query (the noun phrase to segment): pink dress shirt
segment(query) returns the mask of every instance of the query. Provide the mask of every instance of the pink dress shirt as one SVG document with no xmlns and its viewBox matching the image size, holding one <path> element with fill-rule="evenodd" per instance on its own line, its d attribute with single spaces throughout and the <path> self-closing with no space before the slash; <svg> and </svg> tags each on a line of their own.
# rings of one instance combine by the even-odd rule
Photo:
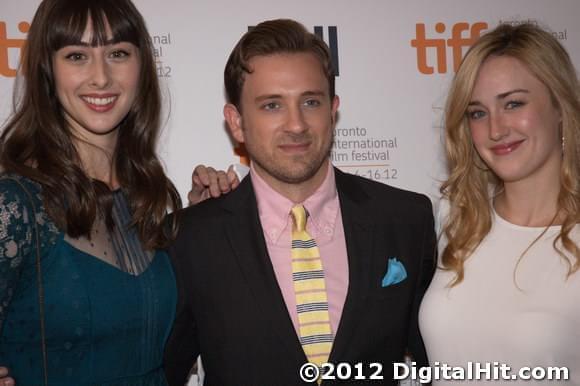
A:
<svg viewBox="0 0 580 386">
<path fill-rule="evenodd" d="M 325 274 L 329 307 L 329 311 L 332 330 L 335 336 L 339 324 L 348 288 L 348 265 L 346 245 L 343 225 L 333 167 L 329 164 L 328 172 L 321 186 L 309 197 L 302 203 L 294 203 L 271 188 L 256 172 L 252 166 L 250 170 L 251 177 L 256 196 L 259 215 L 269 255 L 290 317 L 298 336 L 298 320 L 292 276 L 291 257 L 290 259 L 292 223 L 290 213 L 291 208 L 297 204 L 302 204 L 308 212 L 307 231 L 315 240 L 318 245 Z"/>
</svg>

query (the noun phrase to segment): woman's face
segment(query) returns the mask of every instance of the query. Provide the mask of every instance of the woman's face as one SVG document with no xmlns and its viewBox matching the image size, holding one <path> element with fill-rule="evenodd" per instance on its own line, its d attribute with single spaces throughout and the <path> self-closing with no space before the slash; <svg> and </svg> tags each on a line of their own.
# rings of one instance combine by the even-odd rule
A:
<svg viewBox="0 0 580 386">
<path fill-rule="evenodd" d="M 467 112 L 467 116 L 474 146 L 482 159 L 493 172 L 505 183 L 524 181 L 532 181 L 536 183 L 545 183 L 559 175 L 562 154 L 560 126 L 561 114 L 555 106 L 547 87 L 533 75 L 525 65 L 517 59 L 507 56 L 490 56 L 482 65 L 476 80 Z"/>
<path fill-rule="evenodd" d="M 101 46 L 91 46 L 92 26 L 90 20 L 79 45 L 66 46 L 55 52 L 52 59 L 53 71 L 57 95 L 67 121 L 76 136 L 93 144 L 106 146 L 112 139 L 116 139 L 116 129 L 132 107 L 138 91 L 138 83 L 140 71 L 139 49 L 131 43 L 125 42 L 114 43 L 110 41 Z M 109 30 L 107 38 L 112 39 L 112 34 Z"/>
</svg>

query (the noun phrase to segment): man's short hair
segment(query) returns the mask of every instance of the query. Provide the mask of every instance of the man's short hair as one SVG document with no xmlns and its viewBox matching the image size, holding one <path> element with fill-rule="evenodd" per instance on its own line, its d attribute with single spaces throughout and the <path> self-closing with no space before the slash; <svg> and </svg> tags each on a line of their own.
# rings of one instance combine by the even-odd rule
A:
<svg viewBox="0 0 580 386">
<path fill-rule="evenodd" d="M 253 57 L 287 53 L 312 53 L 318 58 L 329 85 L 329 95 L 332 100 L 335 94 L 335 76 L 329 49 L 325 42 L 316 35 L 308 31 L 302 24 L 290 19 L 276 19 L 262 22 L 245 33 L 236 45 L 230 55 L 224 71 L 224 79 L 227 101 L 240 109 L 241 95 L 246 73 L 253 72 L 248 63 Z"/>
</svg>

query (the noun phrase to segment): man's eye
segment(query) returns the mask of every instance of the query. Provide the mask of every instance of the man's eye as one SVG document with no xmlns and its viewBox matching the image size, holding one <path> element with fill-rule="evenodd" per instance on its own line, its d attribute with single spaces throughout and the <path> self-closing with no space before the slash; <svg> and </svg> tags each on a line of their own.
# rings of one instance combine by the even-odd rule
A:
<svg viewBox="0 0 580 386">
<path fill-rule="evenodd" d="M 321 105 L 320 101 L 316 99 L 307 99 L 304 104 L 307 106 L 312 107 L 316 107 Z"/>
<path fill-rule="evenodd" d="M 272 110 L 277 109 L 281 106 L 276 102 L 270 102 L 263 105 L 262 108 L 266 110 Z"/>
</svg>

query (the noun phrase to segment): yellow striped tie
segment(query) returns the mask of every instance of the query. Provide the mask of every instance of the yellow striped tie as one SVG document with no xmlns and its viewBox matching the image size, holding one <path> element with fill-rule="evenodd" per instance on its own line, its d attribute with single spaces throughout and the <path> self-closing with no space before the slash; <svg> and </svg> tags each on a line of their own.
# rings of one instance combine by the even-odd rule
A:
<svg viewBox="0 0 580 386">
<path fill-rule="evenodd" d="M 295 293 L 301 344 L 309 361 L 320 367 L 322 363 L 327 362 L 332 347 L 333 337 L 331 329 L 324 273 L 319 251 L 315 241 L 305 230 L 307 214 L 303 205 L 295 205 L 291 211 L 294 221 L 294 225 L 292 233 L 292 246 L 291 255 L 292 259 L 293 279 Z"/>
</svg>

